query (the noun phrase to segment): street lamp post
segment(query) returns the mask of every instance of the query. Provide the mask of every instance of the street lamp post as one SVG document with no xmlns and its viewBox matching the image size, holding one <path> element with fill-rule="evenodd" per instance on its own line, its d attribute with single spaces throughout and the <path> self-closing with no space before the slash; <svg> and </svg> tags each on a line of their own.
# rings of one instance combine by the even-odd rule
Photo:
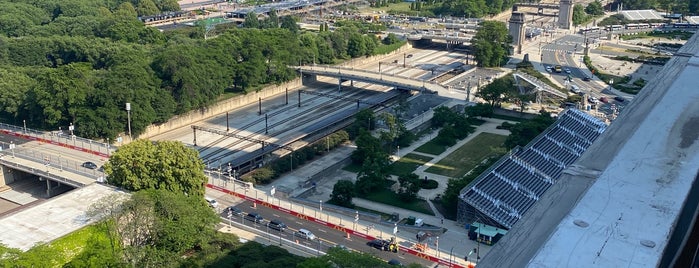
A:
<svg viewBox="0 0 699 268">
<path fill-rule="evenodd" d="M 356 227 L 359 219 L 359 216 L 358 211 L 355 211 L 354 228 L 353 226 L 354 231 L 356 231 Z"/>
<path fill-rule="evenodd" d="M 131 122 L 130 115 L 131 107 L 130 103 L 127 102 L 125 105 L 125 108 L 127 112 L 127 117 L 128 133 L 130 141 L 132 141 L 131 126 Z M 71 134 L 72 136 L 72 133 Z"/>
<path fill-rule="evenodd" d="M 23 120 L 24 133 L 26 134 L 27 130 L 26 124 L 26 120 Z"/>
</svg>

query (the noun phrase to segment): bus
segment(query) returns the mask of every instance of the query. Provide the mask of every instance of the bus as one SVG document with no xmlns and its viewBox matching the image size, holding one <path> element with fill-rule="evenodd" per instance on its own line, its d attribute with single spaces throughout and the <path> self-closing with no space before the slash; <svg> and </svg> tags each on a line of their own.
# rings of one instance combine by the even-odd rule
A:
<svg viewBox="0 0 699 268">
<path fill-rule="evenodd" d="M 624 29 L 624 25 L 607 25 L 606 28 L 607 31 L 618 31 Z"/>
<path fill-rule="evenodd" d="M 584 28 L 580 29 L 580 33 L 582 34 L 589 33 L 599 32 L 600 28 L 598 27 L 590 27 L 588 28 Z"/>
</svg>

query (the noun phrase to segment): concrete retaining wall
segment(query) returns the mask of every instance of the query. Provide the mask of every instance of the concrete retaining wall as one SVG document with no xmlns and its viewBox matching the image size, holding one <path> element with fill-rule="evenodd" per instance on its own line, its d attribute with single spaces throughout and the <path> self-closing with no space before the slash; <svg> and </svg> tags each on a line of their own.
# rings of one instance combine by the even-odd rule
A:
<svg viewBox="0 0 699 268">
<path fill-rule="evenodd" d="M 274 85 L 266 87 L 258 92 L 250 93 L 222 101 L 209 107 L 196 110 L 180 115 L 174 117 L 162 124 L 148 126 L 142 135 L 137 137 L 145 139 L 179 128 L 219 115 L 232 110 L 258 101 L 260 98 L 264 99 L 283 93 L 288 89 L 290 93 L 294 92 L 301 87 L 301 80 L 298 78 L 280 85 Z M 401 54 L 412 48 L 411 43 L 406 43 L 404 46 L 388 54 L 377 55 L 369 57 L 360 58 L 356 58 L 339 65 L 347 67 L 366 64 L 372 62 L 379 61 L 385 58 Z"/>
<path fill-rule="evenodd" d="M 164 123 L 159 125 L 151 125 L 137 138 L 149 138 L 166 132 L 171 130 L 189 125 L 195 122 L 201 121 L 224 113 L 249 104 L 257 102 L 260 98 L 264 99 L 283 93 L 288 89 L 290 93 L 298 89 L 301 85 L 301 81 L 297 78 L 289 82 L 278 85 L 273 85 L 265 88 L 257 92 L 250 93 L 225 100 L 215 104 L 213 106 L 192 111 L 185 114 L 176 116 Z"/>
</svg>

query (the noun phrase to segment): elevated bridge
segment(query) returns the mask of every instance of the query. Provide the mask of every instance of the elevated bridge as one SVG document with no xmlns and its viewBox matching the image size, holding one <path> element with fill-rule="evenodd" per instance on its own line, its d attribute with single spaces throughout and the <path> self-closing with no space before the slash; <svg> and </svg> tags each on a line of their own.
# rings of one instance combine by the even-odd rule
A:
<svg viewBox="0 0 699 268">
<path fill-rule="evenodd" d="M 397 76 L 379 72 L 360 69 L 356 69 L 336 66 L 316 65 L 318 66 L 300 66 L 294 67 L 304 75 L 317 75 L 338 78 L 340 84 L 345 81 L 356 81 L 392 87 L 409 90 L 432 93 L 436 93 L 442 95 L 448 94 L 449 90 L 443 85 L 429 81 L 407 77 Z"/>
<path fill-rule="evenodd" d="M 512 74 L 516 81 L 521 79 L 535 86 L 537 92 L 544 92 L 564 99 L 568 97 L 568 95 L 550 86 L 537 78 L 522 72 L 515 72 Z M 519 93 L 524 93 L 523 91 Z"/>
</svg>

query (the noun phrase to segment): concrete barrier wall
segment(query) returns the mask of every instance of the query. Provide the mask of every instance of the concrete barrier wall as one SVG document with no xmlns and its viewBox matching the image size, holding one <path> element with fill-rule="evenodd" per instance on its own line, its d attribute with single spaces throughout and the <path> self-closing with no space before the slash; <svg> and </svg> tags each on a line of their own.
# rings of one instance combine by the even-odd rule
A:
<svg viewBox="0 0 699 268">
<path fill-rule="evenodd" d="M 259 98 L 265 99 L 279 94 L 283 94 L 288 89 L 290 93 L 298 89 L 301 85 L 300 79 L 298 78 L 289 82 L 278 85 L 269 86 L 257 92 L 250 93 L 225 100 L 215 104 L 210 107 L 200 109 L 191 111 L 185 114 L 179 115 L 174 117 L 162 124 L 149 126 L 138 138 L 149 138 L 166 132 L 178 128 L 184 127 L 193 123 L 204 120 L 252 103 L 258 102 Z"/>
<path fill-rule="evenodd" d="M 222 101 L 209 107 L 196 110 L 180 115 L 174 117 L 162 124 L 148 126 L 142 135 L 137 137 L 147 139 L 174 129 L 180 128 L 224 113 L 243 106 L 257 102 L 260 98 L 264 99 L 283 93 L 288 89 L 289 93 L 294 92 L 301 87 L 301 80 L 298 78 L 280 85 L 274 85 L 264 88 L 258 92 L 250 93 Z M 385 58 L 404 53 L 413 46 L 408 42 L 397 50 L 387 54 L 377 55 L 350 60 L 340 65 L 348 67 L 358 65 L 362 65 L 371 62 L 379 61 Z"/>
</svg>

